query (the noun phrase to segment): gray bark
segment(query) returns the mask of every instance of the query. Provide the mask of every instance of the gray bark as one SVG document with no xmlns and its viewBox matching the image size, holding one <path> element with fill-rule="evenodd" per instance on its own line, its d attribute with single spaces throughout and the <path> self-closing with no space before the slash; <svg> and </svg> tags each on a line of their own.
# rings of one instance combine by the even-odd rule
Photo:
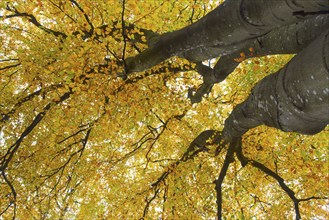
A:
<svg viewBox="0 0 329 220">
<path fill-rule="evenodd" d="M 314 134 L 320 132 L 329 122 L 329 43 L 329 29 L 297 55 L 283 68 L 277 72 L 266 77 L 257 84 L 250 95 L 247 100 L 235 107 L 229 117 L 225 122 L 225 126 L 223 132 L 223 136 L 229 140 L 240 137 L 248 130 L 262 124 L 280 129 L 284 131 L 292 131 L 304 134 Z"/>
<path fill-rule="evenodd" d="M 185 52 L 181 56 L 197 63 L 197 70 L 203 77 L 203 83 L 194 94 L 189 93 L 189 97 L 192 103 L 200 102 L 204 94 L 209 93 L 213 85 L 224 80 L 240 63 L 244 59 L 241 59 L 241 53 L 245 54 L 245 59 L 267 55 L 278 54 L 293 54 L 297 53 L 303 49 L 325 30 L 329 28 L 329 14 L 322 15 L 318 15 L 300 22 L 276 28 L 269 32 L 246 43 L 244 47 L 230 54 L 221 57 L 213 68 L 203 65 L 200 61 L 216 57 L 217 51 L 217 47 L 205 48 L 201 48 Z"/>
<path fill-rule="evenodd" d="M 228 0 L 219 6 L 197 22 L 180 30 L 166 34 L 158 38 L 157 42 L 143 52 L 132 58 L 126 59 L 126 73 L 142 71 L 151 67 L 171 57 L 182 53 L 186 51 L 202 47 L 217 47 L 219 51 L 218 56 L 229 54 L 242 48 L 248 40 L 253 39 L 259 36 L 263 35 L 277 27 L 290 24 L 312 17 L 314 13 L 322 13 L 329 10 L 329 8 L 327 0 L 315 0 L 311 1 L 307 0 L 280 0 L 276 1 L 270 0 Z"/>
<path fill-rule="evenodd" d="M 292 24 L 278 27 L 267 33 L 250 41 L 242 48 L 233 53 L 221 57 L 213 69 L 205 67 L 200 73 L 202 76 L 208 75 L 208 83 L 214 83 L 223 81 L 240 63 L 237 59 L 240 58 L 240 53 L 244 53 L 246 58 L 258 57 L 266 55 L 279 54 L 293 54 L 297 53 L 306 47 L 314 40 L 325 30 L 329 28 L 329 14 L 320 15 Z M 215 47 L 211 47 L 209 48 L 201 48 L 188 51 L 179 56 L 186 58 L 191 61 L 198 62 L 217 57 L 220 51 Z M 251 47 L 253 51 L 249 51 Z"/>
<path fill-rule="evenodd" d="M 328 77 L 328 53 L 329 5 L 327 0 L 236 0 L 228 0 L 197 22 L 180 30 L 159 36 L 150 44 L 149 48 L 136 56 L 126 60 L 126 73 L 145 70 L 173 56 L 185 57 L 193 61 L 200 61 L 213 57 L 222 56 L 213 70 L 198 63 L 197 70 L 203 75 L 205 84 L 199 89 L 196 101 L 200 101 L 200 96 L 210 90 L 213 84 L 222 80 L 237 66 L 236 59 L 242 51 L 246 54 L 246 58 L 271 54 L 298 53 L 296 57 L 280 71 L 265 78 L 254 88 L 252 93 L 246 101 L 235 107 L 232 113 L 226 121 L 222 136 L 224 140 L 231 141 L 242 136 L 247 130 L 262 124 L 280 129 L 284 131 L 293 131 L 305 134 L 314 134 L 322 130 L 328 123 L 329 118 L 328 105 L 329 84 Z M 326 33 L 317 38 L 324 31 Z"/>
<path fill-rule="evenodd" d="M 203 94 L 209 91 L 214 83 L 222 81 L 238 64 L 237 59 L 242 51 L 247 58 L 272 54 L 298 53 L 287 65 L 277 72 L 266 77 L 255 86 L 247 100 L 236 106 L 226 120 L 223 131 L 207 130 L 199 134 L 190 145 L 183 157 L 184 160 L 202 151 L 210 151 L 207 144 L 217 144 L 216 155 L 223 149 L 228 149 L 218 178 L 214 182 L 216 186 L 218 219 L 222 219 L 222 184 L 227 171 L 235 153 L 244 166 L 249 162 L 242 154 L 241 136 L 250 129 L 263 124 L 285 131 L 291 131 L 306 134 L 314 134 L 322 131 L 329 122 L 329 21 L 328 17 L 329 7 L 328 0 L 228 0 L 197 22 L 183 29 L 157 37 L 146 50 L 134 57 L 126 60 L 125 70 L 126 74 L 147 69 L 173 56 L 184 57 L 197 63 L 197 69 L 204 78 L 204 83 L 199 90 L 195 100 L 199 101 Z M 293 192 L 279 175 L 258 162 L 250 161 L 254 166 L 278 180 L 280 185 L 294 202 L 296 219 L 301 219 L 298 204 L 301 200 L 296 199 Z M 213 69 L 203 66 L 200 61 L 218 56 L 222 56 Z"/>
<path fill-rule="evenodd" d="M 320 16 L 287 26 L 281 27 L 264 35 L 257 38 L 236 53 L 231 54 L 223 57 L 217 62 L 213 70 L 217 82 L 221 82 L 223 80 L 237 67 L 239 63 L 237 60 L 240 56 L 241 52 L 248 58 L 258 57 L 267 55 L 282 54 L 294 54 L 299 52 L 312 42 L 314 39 L 326 29 L 329 28 L 329 14 L 324 16 Z M 252 51 L 249 49 L 252 48 Z"/>
</svg>

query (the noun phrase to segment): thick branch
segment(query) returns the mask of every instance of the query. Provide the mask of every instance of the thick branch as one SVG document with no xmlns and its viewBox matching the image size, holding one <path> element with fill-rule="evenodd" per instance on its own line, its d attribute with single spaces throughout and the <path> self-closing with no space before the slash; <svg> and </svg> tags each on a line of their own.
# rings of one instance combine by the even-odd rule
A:
<svg viewBox="0 0 329 220">
<path fill-rule="evenodd" d="M 159 38 L 155 44 L 136 56 L 127 60 L 127 73 L 142 71 L 151 67 L 171 57 L 192 49 L 203 47 L 209 47 L 216 46 L 222 51 L 217 55 L 224 55 L 237 50 L 243 47 L 245 42 L 249 40 L 265 34 L 276 27 L 289 24 L 294 23 L 307 18 L 311 16 L 302 17 L 292 14 L 297 11 L 312 12 L 317 12 L 328 11 L 329 7 L 326 0 L 321 0 L 309 1 L 301 0 L 295 1 L 291 0 L 283 1 L 264 1 L 254 0 L 250 1 L 242 0 L 227 0 L 207 15 L 195 23 L 180 30 L 165 34 Z"/>
<path fill-rule="evenodd" d="M 223 201 L 222 196 L 222 185 L 228 169 L 230 164 L 233 162 L 234 162 L 234 155 L 235 149 L 237 144 L 241 144 L 240 140 L 237 142 L 232 141 L 230 144 L 226 154 L 224 162 L 219 175 L 217 179 L 214 181 L 217 199 L 216 201 L 217 207 L 217 216 L 218 220 L 221 220 L 222 218 L 222 205 Z"/>
<path fill-rule="evenodd" d="M 266 77 L 257 84 L 246 101 L 235 107 L 233 111 L 225 122 L 225 126 L 223 132 L 224 136 L 230 138 L 242 136 L 245 132 L 252 128 L 262 124 L 280 129 L 284 131 L 292 131 L 307 134 L 314 134 L 320 132 L 329 123 L 329 87 L 329 72 L 328 68 L 329 64 L 329 43 L 328 30 L 295 57 L 283 68 L 279 71 Z"/>
<path fill-rule="evenodd" d="M 297 23 L 279 27 L 274 29 L 270 32 L 246 43 L 244 47 L 230 54 L 222 56 L 213 68 L 206 66 L 201 63 L 198 63 L 197 70 L 203 77 L 204 82 L 199 88 L 194 95 L 189 97 L 193 103 L 202 101 L 202 96 L 210 92 L 211 89 L 214 84 L 222 81 L 243 61 L 249 58 L 275 54 L 294 54 L 299 52 L 309 45 L 313 41 L 322 33 L 329 28 L 329 14 L 319 15 Z M 207 59 L 218 57 L 219 49 L 215 47 L 211 48 L 206 48 L 188 51 L 182 54 L 182 56 L 191 61 L 201 61 Z"/>
<path fill-rule="evenodd" d="M 183 161 L 187 161 L 187 160 L 200 152 L 209 152 L 210 150 L 207 146 L 214 145 L 219 145 L 221 142 L 221 132 L 220 132 L 216 130 L 206 130 L 202 132 L 191 142 L 191 143 L 185 153 L 183 154 L 182 159 Z M 217 148 L 215 154 L 218 154 L 221 149 L 222 148 Z"/>
</svg>

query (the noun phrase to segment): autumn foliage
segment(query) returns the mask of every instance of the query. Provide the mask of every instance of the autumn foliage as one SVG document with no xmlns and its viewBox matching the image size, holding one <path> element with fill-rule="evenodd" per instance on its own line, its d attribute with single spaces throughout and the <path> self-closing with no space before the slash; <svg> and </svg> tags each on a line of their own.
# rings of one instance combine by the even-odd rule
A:
<svg viewBox="0 0 329 220">
<path fill-rule="evenodd" d="M 0 161 L 0 219 L 214 219 L 217 215 L 215 182 L 224 163 L 225 151 L 216 152 L 216 146 L 208 146 L 207 150 L 189 148 L 191 141 L 203 131 L 209 129 L 222 130 L 226 119 L 234 106 L 246 99 L 254 85 L 265 76 L 281 69 L 294 55 L 276 55 L 247 59 L 253 50 L 236 58 L 241 64 L 226 80 L 214 86 L 211 93 L 200 103 L 192 104 L 188 98 L 188 91 L 202 84 L 202 77 L 196 72 L 196 64 L 182 58 L 174 57 L 148 70 L 124 76 L 125 60 L 141 52 L 161 34 L 179 29 L 195 22 L 221 3 L 221 1 L 204 0 L 200 1 L 189 0 L 133 1 L 42 0 L 34 1 L 13 0 L 0 3 Z M 291 219 L 295 217 L 293 197 L 299 200 L 301 216 L 307 219 L 329 219 L 328 204 L 328 129 L 312 136 L 281 132 L 273 128 L 261 126 L 247 132 L 243 137 L 243 153 L 246 165 L 236 158 L 229 168 L 223 184 L 223 216 L 227 219 Z M 213 60 L 208 61 L 207 65 L 213 65 Z"/>
</svg>

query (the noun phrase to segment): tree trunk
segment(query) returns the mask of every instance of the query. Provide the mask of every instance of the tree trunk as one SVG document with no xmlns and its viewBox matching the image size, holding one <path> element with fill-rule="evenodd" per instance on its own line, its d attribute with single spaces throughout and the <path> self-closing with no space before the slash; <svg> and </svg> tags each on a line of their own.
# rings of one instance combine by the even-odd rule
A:
<svg viewBox="0 0 329 220">
<path fill-rule="evenodd" d="M 198 69 L 199 73 L 204 76 L 204 81 L 208 83 L 215 83 L 223 81 L 239 64 L 242 61 L 249 58 L 275 54 L 296 54 L 307 46 L 329 27 L 329 14 L 324 15 L 318 15 L 300 22 L 276 28 L 269 32 L 246 43 L 244 47 L 235 52 L 221 57 L 212 70 L 210 67 L 205 66 L 203 70 Z M 201 48 L 185 52 L 181 56 L 191 61 L 195 61 L 196 62 L 217 57 L 219 52 L 220 52 L 217 47 L 211 47 L 209 48 Z M 243 57 L 240 57 L 242 53 Z"/>
<path fill-rule="evenodd" d="M 218 56 L 229 54 L 242 48 L 249 40 L 265 34 L 276 27 L 291 24 L 311 17 L 317 13 L 322 13 L 329 11 L 328 0 L 287 0 L 283 1 L 261 0 L 227 0 L 197 22 L 180 30 L 168 33 L 158 38 L 157 42 L 143 52 L 132 58 L 126 59 L 126 73 L 142 71 L 151 67 L 171 57 L 193 49 L 205 47 L 217 47 L 219 52 Z"/>
<path fill-rule="evenodd" d="M 222 81 L 244 60 L 249 58 L 275 54 L 293 54 L 297 53 L 306 47 L 324 31 L 329 28 L 329 14 L 319 15 L 300 22 L 276 28 L 266 34 L 246 42 L 244 47 L 230 54 L 221 57 L 214 67 L 214 68 L 204 65 L 200 61 L 215 57 L 218 51 L 218 47 L 206 47 L 188 51 L 182 54 L 181 56 L 197 63 L 197 70 L 203 77 L 204 83 L 199 87 L 195 93 L 189 93 L 189 97 L 192 103 L 200 102 L 205 94 L 210 92 L 214 84 Z"/>
<path fill-rule="evenodd" d="M 297 55 L 283 68 L 277 72 L 266 77 L 255 86 L 247 100 L 235 107 L 229 117 L 225 122 L 223 133 L 224 138 L 230 140 L 241 137 L 248 130 L 262 124 L 280 129 L 284 131 L 292 131 L 304 134 L 314 134 L 320 132 L 329 122 L 329 72 L 328 68 L 329 64 L 329 28 L 306 48 Z"/>
<path fill-rule="evenodd" d="M 244 52 L 247 58 L 258 56 L 261 56 L 273 54 L 281 54 L 296 53 L 304 48 L 325 30 L 329 27 L 329 14 L 322 15 L 318 15 L 302 21 L 284 26 L 280 26 L 275 28 L 269 32 L 245 43 L 245 45 L 242 49 L 235 52 L 222 57 L 232 56 L 232 58 L 239 58 L 241 52 Z M 194 50 L 190 50 L 185 52 L 180 56 L 185 58 L 191 61 L 203 61 L 209 59 L 218 57 L 222 49 L 212 46 L 210 47 L 201 47 Z M 253 48 L 253 52 L 250 51 L 249 48 Z"/>
</svg>

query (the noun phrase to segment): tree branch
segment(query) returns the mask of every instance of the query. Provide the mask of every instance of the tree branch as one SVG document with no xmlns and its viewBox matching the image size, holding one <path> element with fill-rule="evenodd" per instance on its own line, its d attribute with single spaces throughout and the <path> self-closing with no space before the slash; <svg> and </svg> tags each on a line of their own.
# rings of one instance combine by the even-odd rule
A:
<svg viewBox="0 0 329 220">
<path fill-rule="evenodd" d="M 325 14 L 312 17 L 308 19 L 296 23 L 278 27 L 265 34 L 247 42 L 246 42 L 244 46 L 238 50 L 220 57 L 219 61 L 215 64 L 214 68 L 203 65 L 200 61 L 216 57 L 219 55 L 222 49 L 217 47 L 190 50 L 182 54 L 181 56 L 191 61 L 197 61 L 197 70 L 203 77 L 203 83 L 197 90 L 194 95 L 190 95 L 189 97 L 192 103 L 196 103 L 201 102 L 203 96 L 209 93 L 212 87 L 215 83 L 219 83 L 226 79 L 227 76 L 232 73 L 239 64 L 246 59 L 268 55 L 279 54 L 294 54 L 300 52 L 305 48 L 329 27 L 329 14 Z M 281 40 L 284 35 L 286 40 Z"/>
<path fill-rule="evenodd" d="M 144 220 L 147 214 L 149 207 L 151 203 L 156 197 L 160 191 L 160 189 L 154 189 L 154 194 L 149 200 L 147 196 L 145 200 L 146 202 L 146 204 L 143 211 L 143 215 L 140 219 L 140 220 Z"/>
<path fill-rule="evenodd" d="M 57 37 L 62 37 L 63 39 L 67 37 L 68 36 L 64 33 L 59 31 L 55 31 L 51 29 L 47 28 L 40 23 L 36 18 L 34 15 L 26 13 L 19 12 L 14 6 L 10 7 L 8 4 L 6 9 L 9 11 L 14 12 L 14 14 L 4 16 L 6 17 L 4 18 L 22 17 L 27 17 L 29 21 L 30 22 L 40 29 L 46 32 L 47 33 L 51 34 Z"/>
<path fill-rule="evenodd" d="M 260 170 L 267 175 L 271 177 L 277 181 L 281 188 L 289 197 L 292 201 L 294 205 L 295 212 L 295 216 L 296 220 L 298 220 L 302 219 L 299 207 L 299 203 L 303 201 L 307 201 L 313 199 L 327 199 L 327 197 L 317 197 L 313 196 L 308 198 L 303 199 L 299 199 L 295 196 L 295 192 L 286 184 L 284 179 L 279 175 L 275 172 L 270 169 L 263 164 L 254 160 L 248 158 L 244 156 L 242 150 L 241 146 L 239 146 L 236 151 L 237 153 L 237 157 L 241 163 L 243 167 L 249 164 L 254 167 Z"/>
<path fill-rule="evenodd" d="M 222 218 L 222 205 L 223 201 L 222 194 L 222 185 L 228 169 L 230 164 L 233 162 L 234 162 L 234 156 L 235 150 L 237 147 L 237 145 L 241 145 L 241 140 L 237 140 L 239 141 L 234 141 L 230 143 L 229 144 L 228 150 L 227 150 L 224 162 L 219 175 L 217 179 L 214 181 L 216 193 L 216 198 L 217 198 L 216 202 L 217 206 L 217 216 L 218 220 L 221 220 Z"/>
<path fill-rule="evenodd" d="M 90 30 L 86 33 L 91 36 L 92 34 L 93 36 L 94 28 L 94 27 L 91 21 L 86 13 L 83 9 L 78 3 L 78 2 L 74 0 L 70 0 L 73 4 L 77 6 L 80 11 L 82 12 L 85 19 L 89 25 L 90 26 Z"/>
<path fill-rule="evenodd" d="M 58 101 L 51 102 L 46 105 L 43 110 L 44 111 L 39 112 L 37 115 L 29 125 L 22 133 L 15 143 L 10 146 L 4 156 L 0 157 L 0 171 L 4 172 L 13 157 L 15 153 L 19 148 L 21 143 L 22 143 L 26 136 L 30 134 L 33 130 L 40 122 L 45 116 L 51 108 L 52 107 L 68 99 L 73 92 L 71 91 L 62 95 Z"/>
<path fill-rule="evenodd" d="M 0 71 L 7 70 L 11 68 L 13 68 L 21 65 L 21 63 L 17 63 L 19 64 L 14 64 L 3 67 L 0 68 Z"/>
<path fill-rule="evenodd" d="M 11 191 L 11 193 L 13 197 L 10 201 L 6 209 L 3 210 L 0 214 L 0 216 L 6 212 L 12 204 L 14 206 L 14 210 L 13 219 L 17 218 L 16 217 L 16 210 L 17 212 L 16 208 L 17 208 L 16 202 L 17 194 L 15 189 L 11 181 L 8 179 L 4 170 L 1 171 L 1 176 L 2 176 L 6 183 L 9 187 Z"/>
<path fill-rule="evenodd" d="M 280 70 L 262 79 L 253 89 L 247 100 L 235 107 L 225 122 L 223 133 L 228 137 L 234 138 L 235 136 L 240 137 L 250 129 L 263 124 L 272 127 L 285 131 L 292 131 L 304 134 L 316 134 L 325 128 L 329 121 L 328 115 L 329 115 L 328 103 L 329 99 L 328 85 L 329 81 L 328 74 L 329 54 L 329 29 L 328 29 L 296 56 Z"/>
<path fill-rule="evenodd" d="M 14 106 L 11 110 L 6 113 L 1 114 L 2 118 L 1 117 L 0 122 L 4 122 L 8 121 L 13 114 L 15 114 L 15 113 L 18 109 L 20 107 L 25 103 L 28 101 L 30 101 L 34 98 L 38 96 L 46 93 L 50 91 L 52 91 L 57 88 L 63 87 L 63 85 L 52 85 L 45 88 L 42 88 L 32 93 L 31 93 L 23 98 L 20 99 Z M 0 129 L 1 131 L 1 126 Z"/>
</svg>

